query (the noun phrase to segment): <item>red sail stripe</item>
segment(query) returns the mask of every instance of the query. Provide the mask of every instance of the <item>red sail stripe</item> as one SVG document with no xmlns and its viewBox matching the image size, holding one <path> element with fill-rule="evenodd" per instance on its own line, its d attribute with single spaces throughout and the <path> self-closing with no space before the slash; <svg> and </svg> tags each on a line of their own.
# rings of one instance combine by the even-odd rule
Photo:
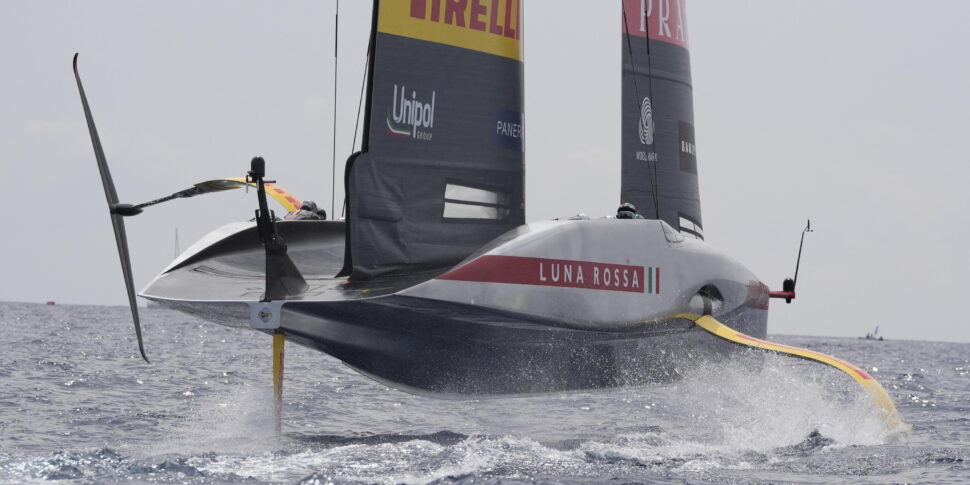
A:
<svg viewBox="0 0 970 485">
<path fill-rule="evenodd" d="M 639 37 L 646 37 L 648 32 L 651 40 L 666 42 L 687 48 L 689 44 L 686 13 L 686 0 L 624 0 L 623 5 L 626 21 L 622 32 Z"/>
</svg>

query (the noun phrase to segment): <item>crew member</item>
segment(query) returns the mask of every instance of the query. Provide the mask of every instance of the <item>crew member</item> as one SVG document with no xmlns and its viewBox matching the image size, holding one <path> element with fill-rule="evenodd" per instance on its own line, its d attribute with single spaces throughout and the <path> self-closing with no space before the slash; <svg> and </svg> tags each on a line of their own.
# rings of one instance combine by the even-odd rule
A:
<svg viewBox="0 0 970 485">
<path fill-rule="evenodd" d="M 311 200 L 304 200 L 301 204 L 300 209 L 296 211 L 290 212 L 283 219 L 287 221 L 302 220 L 326 220 L 326 212 L 322 210 L 318 210 L 316 203 Z"/>
<path fill-rule="evenodd" d="M 616 219 L 644 219 L 638 212 L 636 208 L 633 204 L 625 202 L 621 204 L 617 210 Z"/>
</svg>

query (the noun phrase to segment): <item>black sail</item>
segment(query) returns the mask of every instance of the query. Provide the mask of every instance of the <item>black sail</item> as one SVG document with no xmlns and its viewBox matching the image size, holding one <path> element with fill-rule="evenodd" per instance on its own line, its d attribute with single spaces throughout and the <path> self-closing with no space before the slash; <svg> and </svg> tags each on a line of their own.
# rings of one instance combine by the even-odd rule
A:
<svg viewBox="0 0 970 485">
<path fill-rule="evenodd" d="M 483 244 L 512 228 L 524 223 L 523 85 L 521 0 L 481 0 L 469 3 L 440 0 L 378 0 L 375 5 L 375 33 L 372 57 L 367 134 L 363 151 L 352 159 L 348 178 L 349 230 L 353 280 L 366 280 L 380 275 L 409 273 L 454 265 Z"/>
<path fill-rule="evenodd" d="M 644 217 L 662 219 L 685 234 L 703 239 L 694 133 L 693 103 L 686 15 L 686 0 L 623 0 L 622 67 L 622 180 L 621 201 L 634 203 Z"/>
</svg>

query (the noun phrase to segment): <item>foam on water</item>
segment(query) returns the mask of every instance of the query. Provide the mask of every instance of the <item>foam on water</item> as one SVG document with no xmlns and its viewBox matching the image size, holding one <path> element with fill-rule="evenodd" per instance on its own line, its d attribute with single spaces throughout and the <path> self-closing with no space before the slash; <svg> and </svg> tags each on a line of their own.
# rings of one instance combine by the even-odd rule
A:
<svg viewBox="0 0 970 485">
<path fill-rule="evenodd" d="M 233 473 L 266 481 L 307 478 L 312 482 L 343 481 L 385 483 L 420 483 L 468 475 L 517 477 L 544 476 L 603 476 L 625 469 L 644 469 L 701 475 L 718 469 L 749 470 L 769 462 L 845 446 L 885 444 L 892 437 L 865 396 L 850 378 L 838 372 L 830 373 L 780 357 L 769 357 L 760 372 L 743 363 L 701 366 L 673 385 L 542 398 L 508 399 L 471 403 L 463 408 L 479 432 L 458 441 L 435 442 L 421 437 L 399 439 L 388 436 L 349 444 L 332 444 L 325 440 L 275 439 L 271 392 L 244 386 L 221 398 L 200 400 L 197 414 L 188 417 L 171 439 L 151 452 L 200 455 L 186 463 L 215 477 Z M 585 440 L 536 440 L 527 426 L 516 432 L 518 420 L 538 419 L 534 414 L 519 415 L 496 427 L 496 409 L 535 408 L 541 406 L 548 415 L 571 416 L 570 425 L 587 431 Z M 622 401 L 633 413 L 617 417 L 611 402 Z M 595 423 L 612 422 L 599 430 Z"/>
<path fill-rule="evenodd" d="M 717 449 L 724 452 L 747 450 L 760 452 L 799 443 L 815 430 L 843 445 L 872 445 L 885 443 L 892 433 L 884 424 L 878 410 L 871 405 L 869 396 L 865 394 L 852 378 L 836 370 L 779 356 L 770 355 L 766 357 L 764 367 L 753 374 L 750 368 L 732 363 L 717 366 L 707 365 L 693 371 L 681 382 L 675 385 L 673 395 L 679 407 L 690 411 L 687 417 L 696 426 L 711 427 L 718 432 Z"/>
<path fill-rule="evenodd" d="M 207 395 L 197 400 L 186 417 L 176 422 L 161 441 L 144 445 L 135 451 L 147 456 L 174 454 L 191 454 L 214 453 L 233 455 L 256 454 L 278 450 L 281 444 L 276 432 L 275 403 L 272 389 L 245 384 L 231 388 L 224 394 Z"/>
<path fill-rule="evenodd" d="M 962 482 L 970 473 L 970 435 L 965 431 L 970 403 L 968 345 L 793 337 L 781 341 L 830 353 L 862 365 L 881 380 L 914 430 L 905 434 L 887 431 L 857 383 L 837 370 L 777 356 L 766 356 L 763 367 L 741 359 L 725 365 L 703 364 L 672 385 L 488 400 L 446 401 L 408 395 L 368 381 L 322 354 L 296 346 L 288 347 L 283 436 L 276 437 L 267 336 L 206 325 L 170 311 L 145 312 L 151 351 L 160 358 L 150 367 L 139 362 L 132 339 L 103 328 L 125 328 L 130 317 L 125 308 L 0 304 L 0 342 L 7 351 L 0 354 L 0 484 L 60 480 L 77 483 L 130 482 L 165 483 L 287 482 L 324 483 L 591 483 L 631 482 L 800 483 Z M 33 334 L 15 331 L 25 327 L 37 329 Z"/>
</svg>

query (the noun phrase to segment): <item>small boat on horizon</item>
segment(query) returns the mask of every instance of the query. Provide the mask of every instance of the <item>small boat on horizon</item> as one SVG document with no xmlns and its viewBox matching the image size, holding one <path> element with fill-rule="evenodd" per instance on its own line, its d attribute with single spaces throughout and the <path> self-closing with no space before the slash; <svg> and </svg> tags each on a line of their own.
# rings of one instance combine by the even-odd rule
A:
<svg viewBox="0 0 970 485">
<path fill-rule="evenodd" d="M 879 335 L 879 326 L 877 325 L 873 331 L 868 333 L 863 337 L 858 337 L 859 339 L 883 341 L 884 340 L 883 336 Z"/>
</svg>

